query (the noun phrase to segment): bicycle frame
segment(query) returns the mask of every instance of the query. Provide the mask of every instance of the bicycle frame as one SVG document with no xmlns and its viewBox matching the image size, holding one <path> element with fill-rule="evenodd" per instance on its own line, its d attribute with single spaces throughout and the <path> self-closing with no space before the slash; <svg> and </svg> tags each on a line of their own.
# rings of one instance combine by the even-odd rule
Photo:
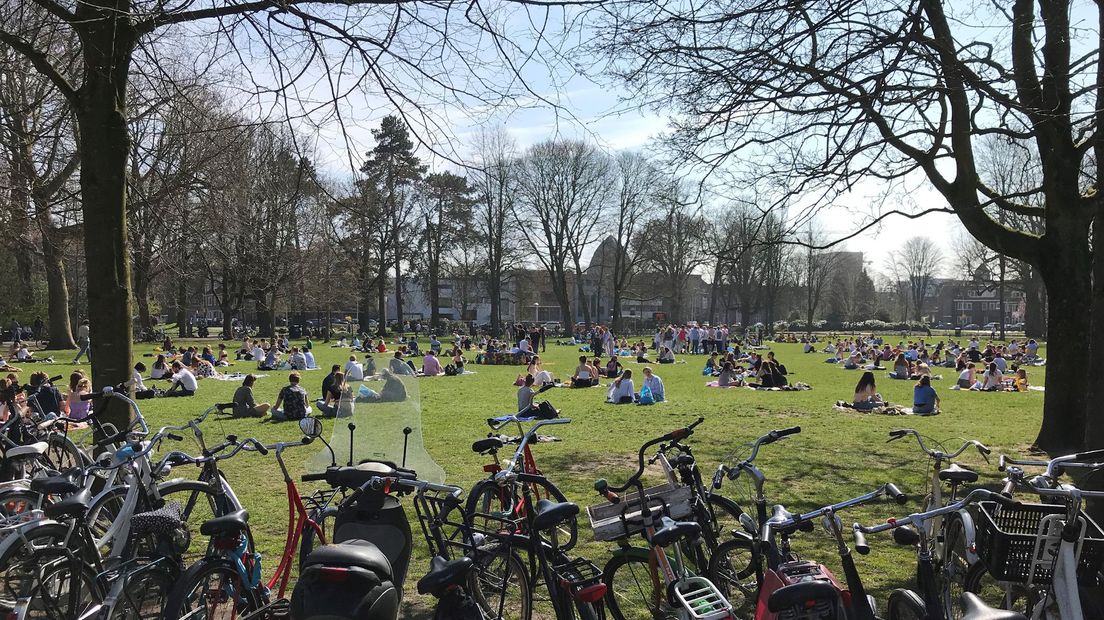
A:
<svg viewBox="0 0 1104 620">
<path fill-rule="evenodd" d="M 278 598 L 283 599 L 285 594 L 301 538 L 305 529 L 310 528 L 321 545 L 326 543 L 325 535 L 321 526 L 311 518 L 282 457 L 283 450 L 289 447 L 309 444 L 312 438 L 304 437 L 302 441 L 277 443 L 266 448 L 275 450 L 276 458 L 284 477 L 288 502 L 288 529 L 282 556 L 276 571 L 266 584 L 269 590 L 276 590 Z"/>
</svg>

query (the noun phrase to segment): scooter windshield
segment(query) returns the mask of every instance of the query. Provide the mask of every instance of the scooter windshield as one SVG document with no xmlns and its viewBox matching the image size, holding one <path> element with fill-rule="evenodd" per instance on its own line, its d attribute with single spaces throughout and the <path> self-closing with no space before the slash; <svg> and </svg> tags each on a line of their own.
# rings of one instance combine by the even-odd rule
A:
<svg viewBox="0 0 1104 620">
<path fill-rule="evenodd" d="M 336 417 L 325 421 L 332 448 L 337 465 L 356 464 L 365 460 L 386 461 L 415 470 L 421 480 L 444 482 L 445 472 L 426 452 L 423 441 L 419 379 L 415 366 L 420 366 L 421 358 L 415 355 L 397 356 L 392 352 L 384 354 L 370 353 L 371 357 L 358 356 L 365 360 L 363 380 L 348 382 L 348 387 L 336 408 Z M 311 471 L 322 471 L 332 463 L 329 450 L 324 450 L 308 461 L 307 468 Z"/>
</svg>

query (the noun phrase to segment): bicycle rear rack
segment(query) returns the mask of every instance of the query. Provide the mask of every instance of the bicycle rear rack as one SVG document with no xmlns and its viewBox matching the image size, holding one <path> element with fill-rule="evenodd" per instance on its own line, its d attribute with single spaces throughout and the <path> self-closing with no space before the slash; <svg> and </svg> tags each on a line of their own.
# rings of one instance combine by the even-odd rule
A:
<svg viewBox="0 0 1104 620">
<path fill-rule="evenodd" d="M 730 617 L 732 606 L 711 581 L 702 577 L 688 577 L 677 582 L 673 588 L 675 597 L 685 610 L 696 620 L 718 620 Z"/>
</svg>

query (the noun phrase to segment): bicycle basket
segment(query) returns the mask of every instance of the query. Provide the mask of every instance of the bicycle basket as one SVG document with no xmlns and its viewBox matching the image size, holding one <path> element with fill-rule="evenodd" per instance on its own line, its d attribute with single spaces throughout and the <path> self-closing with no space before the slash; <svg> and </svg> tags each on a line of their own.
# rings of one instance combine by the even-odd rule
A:
<svg viewBox="0 0 1104 620">
<path fill-rule="evenodd" d="M 1001 581 L 1046 585 L 1051 583 L 1053 576 L 1053 556 L 1048 553 L 1037 562 L 1033 562 L 1040 537 L 1039 527 L 1044 518 L 1051 515 L 1065 515 L 1065 506 L 1042 504 L 1022 504 L 1014 508 L 1002 506 L 994 502 L 980 502 L 976 536 L 978 555 L 985 563 L 993 577 Z M 1104 559 L 1104 534 L 1096 523 L 1082 511 L 1080 517 L 1086 524 L 1085 533 L 1078 560 L 1078 574 L 1095 575 Z"/>
<path fill-rule="evenodd" d="M 629 537 L 643 531 L 643 522 L 640 497 L 638 493 L 628 493 L 617 505 L 606 502 L 586 507 L 590 519 L 595 541 L 611 541 Z M 691 499 L 693 490 L 686 486 L 678 486 L 668 483 L 663 485 L 645 489 L 644 495 L 651 510 L 661 509 L 664 515 L 676 520 L 683 519 L 692 515 Z"/>
</svg>

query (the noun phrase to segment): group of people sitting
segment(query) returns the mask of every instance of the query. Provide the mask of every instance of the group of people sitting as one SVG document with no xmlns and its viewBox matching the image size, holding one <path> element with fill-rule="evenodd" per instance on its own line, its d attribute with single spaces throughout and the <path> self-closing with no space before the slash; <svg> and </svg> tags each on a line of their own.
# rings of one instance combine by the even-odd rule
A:
<svg viewBox="0 0 1104 620">
<path fill-rule="evenodd" d="M 339 364 L 335 364 L 322 382 L 321 390 L 323 397 L 313 403 L 323 417 L 348 417 L 352 415 L 355 403 L 404 402 L 408 396 L 405 385 L 399 377 L 388 369 L 383 369 L 376 378 L 384 382 L 379 392 L 362 385 L 357 394 L 353 393 L 350 379 Z M 234 395 L 232 409 L 235 417 L 256 417 L 273 421 L 297 420 L 313 414 L 309 394 L 301 384 L 301 376 L 297 371 L 288 375 L 288 384 L 280 390 L 274 404 L 257 403 L 253 390 L 257 377 L 252 374 L 246 376 Z"/>
<path fill-rule="evenodd" d="M 867 411 L 883 408 L 889 405 L 877 391 L 875 378 L 873 372 L 865 371 L 856 385 L 853 401 L 853 407 L 858 410 Z M 919 415 L 931 415 L 939 412 L 940 400 L 935 390 L 931 385 L 931 377 L 926 375 L 920 377 L 914 386 L 913 393 L 912 413 Z"/>
<path fill-rule="evenodd" d="M 1029 387 L 1026 369 L 1022 366 L 1013 371 L 1010 377 L 1004 373 L 1007 369 L 1002 370 L 996 361 L 992 361 L 987 364 L 978 365 L 968 361 L 960 371 L 954 389 L 978 391 L 997 391 L 1024 392 L 1028 391 Z"/>
<path fill-rule="evenodd" d="M 703 374 L 716 377 L 716 387 L 725 387 L 781 388 L 788 385 L 788 372 L 785 366 L 778 361 L 773 351 L 768 351 L 765 356 L 753 351 L 740 354 L 732 352 L 725 353 L 723 357 L 715 352 L 711 354 L 703 369 Z"/>
<path fill-rule="evenodd" d="M 60 390 L 52 384 L 47 373 L 40 371 L 31 374 L 29 386 L 21 386 L 18 375 L 12 372 L 0 380 L 0 422 L 6 422 L 11 415 L 29 416 L 34 412 L 49 417 L 65 416 L 76 422 L 81 422 L 88 419 L 92 412 L 92 400 L 81 400 L 81 396 L 92 392 L 91 380 L 82 370 L 78 369 L 70 374 L 67 393 L 63 396 Z"/>
</svg>

